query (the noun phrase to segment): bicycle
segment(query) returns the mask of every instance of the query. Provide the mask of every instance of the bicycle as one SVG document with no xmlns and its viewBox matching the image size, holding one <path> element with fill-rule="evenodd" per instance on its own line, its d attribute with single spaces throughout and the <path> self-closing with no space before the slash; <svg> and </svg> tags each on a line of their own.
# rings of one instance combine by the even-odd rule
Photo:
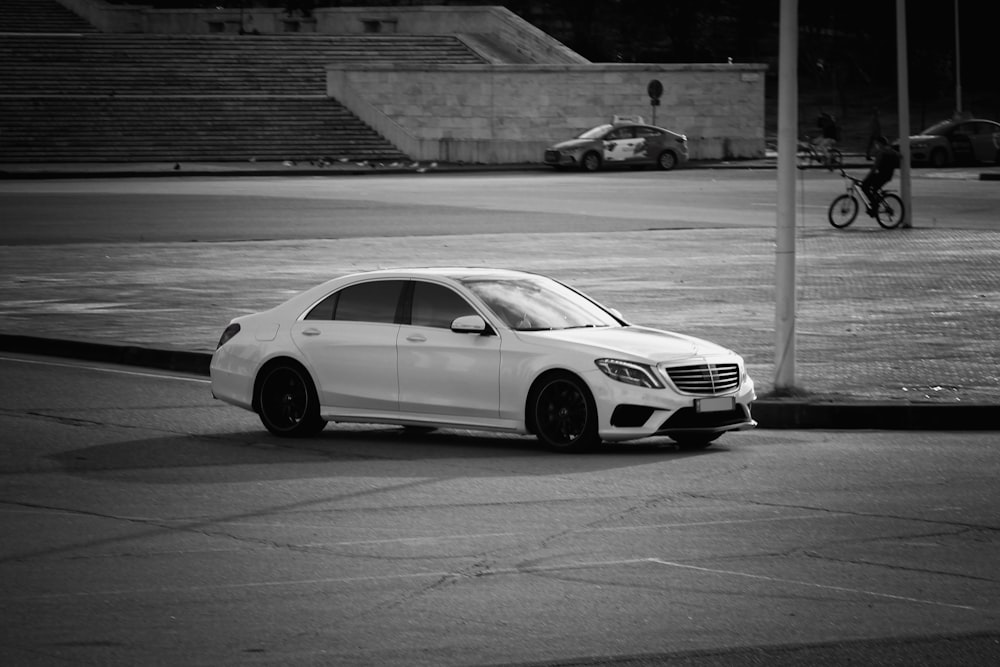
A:
<svg viewBox="0 0 1000 667">
<path fill-rule="evenodd" d="M 839 229 L 845 228 L 854 222 L 863 204 L 870 217 L 874 217 L 880 226 L 886 229 L 892 229 L 898 227 L 904 219 L 905 211 L 902 199 L 894 192 L 880 188 L 876 191 L 875 202 L 870 201 L 867 194 L 862 187 L 862 179 L 858 179 L 848 175 L 841 167 L 840 172 L 843 177 L 849 181 L 847 192 L 836 197 L 829 207 L 828 216 L 829 221 L 832 226 Z"/>
<path fill-rule="evenodd" d="M 841 152 L 836 148 L 831 145 L 820 146 L 808 137 L 798 142 L 797 149 L 797 157 L 800 168 L 804 168 L 817 163 L 831 171 L 835 168 L 840 167 L 843 163 L 843 157 Z"/>
</svg>

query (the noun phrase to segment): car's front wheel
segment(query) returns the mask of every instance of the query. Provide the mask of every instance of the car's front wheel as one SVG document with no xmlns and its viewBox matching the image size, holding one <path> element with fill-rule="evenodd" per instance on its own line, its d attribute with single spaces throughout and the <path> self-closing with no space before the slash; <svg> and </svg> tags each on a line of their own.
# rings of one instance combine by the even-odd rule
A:
<svg viewBox="0 0 1000 667">
<path fill-rule="evenodd" d="M 668 150 L 661 153 L 658 158 L 657 163 L 658 168 L 665 171 L 673 170 L 677 165 L 678 161 L 677 157 L 673 152 Z"/>
<path fill-rule="evenodd" d="M 591 151 L 584 155 L 581 161 L 581 165 L 584 171 L 593 172 L 598 171 L 601 167 L 601 157 L 597 152 Z"/>
<path fill-rule="evenodd" d="M 552 449 L 559 451 L 580 451 L 593 447 L 600 442 L 597 430 L 597 410 L 593 397 L 583 381 L 570 373 L 560 372 L 547 375 L 537 382 L 527 403 L 535 433 L 539 440 Z"/>
<path fill-rule="evenodd" d="M 930 153 L 929 160 L 930 164 L 935 168 L 941 168 L 946 166 L 948 162 L 948 155 L 946 150 L 942 148 L 936 148 Z"/>
<path fill-rule="evenodd" d="M 304 368 L 292 361 L 280 361 L 265 367 L 261 372 L 257 384 L 255 405 L 262 423 L 273 434 L 285 437 L 306 437 L 314 435 L 323 429 L 327 423 L 320 417 L 318 397 L 313 382 Z"/>
</svg>

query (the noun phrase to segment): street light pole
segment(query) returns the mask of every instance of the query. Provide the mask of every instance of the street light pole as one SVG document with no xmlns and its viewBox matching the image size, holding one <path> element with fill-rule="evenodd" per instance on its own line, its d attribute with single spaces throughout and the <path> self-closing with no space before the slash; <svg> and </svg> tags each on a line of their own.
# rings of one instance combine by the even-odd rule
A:
<svg viewBox="0 0 1000 667">
<path fill-rule="evenodd" d="M 956 98 L 956 115 L 961 115 L 962 111 L 961 67 L 960 29 L 959 24 L 959 5 L 958 0 L 954 0 L 954 20 L 955 42 L 955 76 L 956 86 L 955 90 Z"/>
<path fill-rule="evenodd" d="M 914 214 L 911 193 L 911 151 L 909 139 L 910 129 L 907 40 L 905 0 L 896 0 L 897 66 L 897 86 L 900 146 L 901 159 L 900 180 L 900 193 L 904 206 L 905 214 L 902 225 L 905 229 L 913 226 Z"/>
<path fill-rule="evenodd" d="M 775 295 L 775 367 L 774 388 L 777 393 L 790 393 L 795 390 L 796 378 L 795 362 L 796 274 L 795 193 L 798 114 L 797 62 L 798 56 L 798 0 L 781 0 L 779 30 L 778 109 L 778 145 Z"/>
</svg>

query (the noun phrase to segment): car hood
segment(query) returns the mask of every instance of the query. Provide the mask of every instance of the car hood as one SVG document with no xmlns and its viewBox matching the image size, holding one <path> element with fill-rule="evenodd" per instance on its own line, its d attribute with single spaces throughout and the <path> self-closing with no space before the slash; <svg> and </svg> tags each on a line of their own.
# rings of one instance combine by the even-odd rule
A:
<svg viewBox="0 0 1000 667">
<path fill-rule="evenodd" d="M 736 355 L 731 350 L 710 342 L 686 335 L 638 326 L 608 328 L 578 328 L 550 331 L 528 332 L 517 332 L 522 339 L 540 344 L 550 344 L 562 347 L 568 344 L 588 348 L 595 356 L 610 356 L 632 360 L 642 359 L 651 363 L 668 362 L 709 356 Z"/>
<path fill-rule="evenodd" d="M 581 139 L 577 138 L 553 144 L 550 148 L 557 150 L 571 150 L 593 145 L 596 140 L 588 139 Z"/>
</svg>

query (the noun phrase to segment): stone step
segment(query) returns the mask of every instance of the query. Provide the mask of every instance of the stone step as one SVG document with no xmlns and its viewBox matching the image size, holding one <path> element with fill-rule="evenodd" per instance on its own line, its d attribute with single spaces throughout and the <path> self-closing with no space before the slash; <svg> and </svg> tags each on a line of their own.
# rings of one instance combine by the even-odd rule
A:
<svg viewBox="0 0 1000 667">
<path fill-rule="evenodd" d="M 328 99 L 304 100 L 177 99 L 161 98 L 104 99 L 80 98 L 0 99 L 0 161 L 8 162 L 109 160 L 116 161 L 291 159 L 364 159 L 403 160 L 405 156 L 337 102 Z M 39 116 L 46 118 L 44 126 L 36 122 Z"/>
<path fill-rule="evenodd" d="M 0 38 L 0 161 L 176 160 L 304 159 L 327 158 L 400 160 L 406 156 L 334 100 L 325 97 L 325 66 L 333 62 L 477 63 L 482 61 L 460 41 L 450 36 L 362 36 L 108 35 L 80 35 L 16 34 Z"/>
<path fill-rule="evenodd" d="M 0 0 L 0 33 L 97 33 L 96 28 L 84 19 L 54 0 Z"/>
</svg>

